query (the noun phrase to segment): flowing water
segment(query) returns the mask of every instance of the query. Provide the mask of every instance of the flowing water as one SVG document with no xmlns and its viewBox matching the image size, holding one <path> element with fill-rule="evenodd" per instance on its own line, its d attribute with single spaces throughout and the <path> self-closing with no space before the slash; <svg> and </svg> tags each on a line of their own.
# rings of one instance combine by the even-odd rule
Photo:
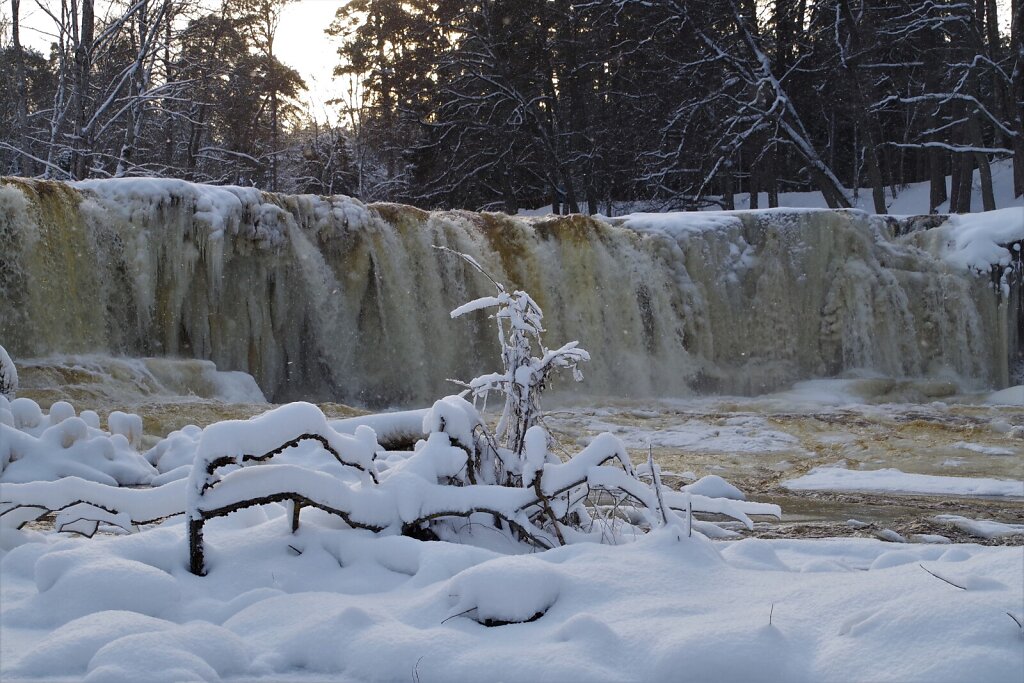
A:
<svg viewBox="0 0 1024 683">
<path fill-rule="evenodd" d="M 447 378 L 469 378 L 497 367 L 497 344 L 485 312 L 452 321 L 447 313 L 465 301 L 494 293 L 492 284 L 461 261 L 431 247 L 441 244 L 471 255 L 495 278 L 530 292 L 545 311 L 548 345 L 576 339 L 594 356 L 576 396 L 548 417 L 548 426 L 568 453 L 600 430 L 614 431 L 641 459 L 650 446 L 664 469 L 683 475 L 722 474 L 757 499 L 782 502 L 788 518 L 757 533 L 852 533 L 849 517 L 910 532 L 935 529 L 930 517 L 941 510 L 1022 523 L 1020 501 L 885 495 L 788 493 L 779 483 L 814 467 L 844 461 L 849 469 L 894 467 L 907 472 L 1021 479 L 1022 448 L 1013 426 L 1024 425 L 1024 409 L 982 405 L 984 392 L 1008 385 L 1020 349 L 1017 287 L 1001 296 L 986 278 L 955 270 L 936 254 L 927 219 L 888 219 L 851 211 L 786 210 L 607 220 L 578 216 L 523 219 L 488 213 L 422 211 L 398 205 L 365 205 L 349 198 L 273 195 L 250 189 L 201 187 L 177 181 L 119 180 L 76 184 L 0 179 L 0 341 L 18 362 L 23 394 L 47 404 L 68 397 L 81 410 L 129 410 L 143 415 L 150 442 L 185 424 L 248 416 L 297 398 L 319 402 L 331 416 L 355 414 L 346 404 L 373 407 L 422 406 L 452 390 Z M 842 400 L 789 390 L 795 383 L 815 378 L 841 378 Z"/>
<path fill-rule="evenodd" d="M 671 484 L 686 483 L 696 477 L 717 473 L 743 490 L 750 499 L 780 504 L 784 512 L 782 523 L 759 524 L 756 533 L 765 537 L 789 536 L 874 535 L 888 528 L 908 537 L 917 534 L 939 534 L 964 541 L 968 536 L 933 517 L 944 513 L 1024 525 L 1023 499 L 974 496 L 932 496 L 910 493 L 789 491 L 782 484 L 817 467 L 839 466 L 852 470 L 896 469 L 911 474 L 1024 480 L 1024 431 L 1013 428 L 1024 423 L 1024 407 L 987 405 L 984 396 L 960 393 L 951 386 L 933 382 L 876 380 L 835 380 L 797 384 L 799 390 L 758 397 L 714 397 L 644 401 L 626 400 L 604 401 L 553 410 L 545 422 L 567 452 L 576 450 L 600 431 L 610 431 L 623 439 L 635 458 L 645 458 L 649 448 Z M 941 400 L 907 402 L 936 392 L 943 395 Z M 1015 536 L 998 542 L 1024 543 L 1024 536 Z M 848 523 L 851 518 L 868 526 Z"/>
<path fill-rule="evenodd" d="M 178 181 L 130 179 L 67 184 L 9 179 L 0 183 L 0 341 L 16 359 L 74 353 L 212 359 L 220 369 L 249 372 L 270 400 L 312 399 L 381 406 L 423 404 L 448 391 L 447 378 L 469 379 L 497 362 L 496 340 L 483 311 L 452 322 L 447 312 L 468 300 L 494 293 L 491 283 L 460 260 L 431 247 L 440 244 L 470 254 L 497 279 L 529 291 L 545 311 L 550 346 L 576 339 L 594 356 L 583 391 L 593 396 L 676 397 L 699 393 L 759 394 L 784 388 L 796 381 L 863 370 L 889 377 L 950 376 L 985 388 L 1006 386 L 1018 348 L 1015 298 L 999 297 L 986 278 L 955 270 L 929 251 L 915 220 L 896 221 L 851 211 L 784 210 L 685 216 L 667 220 L 602 220 L 580 216 L 522 219 L 487 213 L 421 211 L 398 205 L 364 205 L 350 198 L 272 195 L 250 189 L 197 186 Z"/>
<path fill-rule="evenodd" d="M 795 536 L 874 535 L 891 529 L 911 539 L 915 534 L 940 534 L 959 541 L 980 541 L 933 517 L 943 513 L 1024 525 L 1024 500 L 1015 498 L 851 492 L 787 491 L 782 483 L 818 467 L 840 465 L 852 470 L 893 468 L 916 474 L 1024 480 L 1024 428 L 1024 406 L 985 405 L 986 394 L 964 394 L 951 382 L 920 380 L 893 381 L 878 379 L 827 380 L 799 383 L 794 390 L 757 397 L 701 397 L 663 399 L 552 397 L 545 421 L 563 457 L 575 453 L 599 432 L 610 431 L 623 440 L 636 463 L 652 452 L 668 485 L 677 486 L 712 473 L 723 477 L 745 491 L 749 499 L 781 504 L 784 520 L 758 523 L 754 533 L 764 537 Z M 78 410 L 92 409 L 104 416 L 115 409 L 143 416 L 147 446 L 186 424 L 206 425 L 223 419 L 244 419 L 271 409 L 247 374 L 217 371 L 208 361 L 116 358 L 93 355 L 56 357 L 18 362 L 22 396 L 36 400 L 45 408 L 55 400 L 70 400 Z M 330 418 L 350 417 L 367 411 L 336 403 L 319 404 Z M 1024 544 L 1024 535 L 992 541 Z M 868 526 L 850 525 L 851 518 Z"/>
</svg>

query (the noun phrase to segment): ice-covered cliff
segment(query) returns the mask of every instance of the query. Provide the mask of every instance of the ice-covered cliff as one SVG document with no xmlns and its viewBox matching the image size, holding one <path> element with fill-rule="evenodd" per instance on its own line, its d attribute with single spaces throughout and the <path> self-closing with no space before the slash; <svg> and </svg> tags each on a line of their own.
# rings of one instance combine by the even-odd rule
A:
<svg viewBox="0 0 1024 683">
<path fill-rule="evenodd" d="M 650 215 L 604 220 L 579 216 L 524 219 L 485 213 L 423 211 L 393 204 L 365 205 L 351 198 L 271 195 L 253 189 L 200 186 L 172 180 L 135 179 L 63 183 L 6 179 L 0 181 L 0 340 L 15 358 L 89 352 L 210 358 L 222 369 L 249 371 L 274 401 L 299 397 L 396 404 L 427 400 L 444 392 L 446 377 L 468 378 L 496 367 L 494 335 L 483 313 L 452 322 L 447 313 L 461 302 L 490 293 L 486 279 L 431 245 L 444 245 L 471 254 L 495 276 L 529 290 L 545 310 L 551 344 L 576 339 L 596 357 L 583 388 L 598 395 L 681 395 L 695 390 L 746 393 L 773 389 L 795 380 L 863 369 L 891 376 L 955 375 L 978 384 L 1004 386 L 1018 347 L 1016 287 L 993 288 L 989 273 L 978 273 L 945 253 L 956 246 L 956 226 L 822 210 Z M 1023 212 L 1004 216 L 1010 236 L 1024 231 Z"/>
</svg>

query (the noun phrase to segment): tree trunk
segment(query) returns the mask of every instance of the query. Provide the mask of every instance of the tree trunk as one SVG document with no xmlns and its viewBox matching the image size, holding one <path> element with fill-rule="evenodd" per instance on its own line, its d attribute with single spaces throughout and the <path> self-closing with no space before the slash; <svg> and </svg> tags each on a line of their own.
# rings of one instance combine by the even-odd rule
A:
<svg viewBox="0 0 1024 683">
<path fill-rule="evenodd" d="M 16 93 L 16 123 L 17 129 L 13 138 L 19 141 L 19 146 L 23 151 L 27 151 L 27 86 L 24 68 L 24 55 L 20 40 L 19 12 L 20 8 L 20 0 L 11 0 L 12 22 L 12 42 L 14 61 L 14 74 Z M 30 158 L 15 153 L 13 171 L 15 175 L 32 175 Z"/>
<path fill-rule="evenodd" d="M 748 186 L 749 196 L 748 209 L 759 209 L 760 177 L 759 168 L 755 163 L 751 163 L 748 175 Z"/>
<path fill-rule="evenodd" d="M 768 204 L 769 208 L 777 208 L 779 205 L 779 199 L 777 169 L 778 146 L 773 142 L 767 154 L 767 161 L 765 171 L 765 183 L 768 194 Z"/>
<path fill-rule="evenodd" d="M 751 25 L 742 15 L 736 5 L 734 0 L 730 0 L 733 22 L 741 39 L 749 51 L 754 63 L 751 68 L 763 84 L 770 86 L 781 106 L 777 121 L 779 127 L 792 143 L 797 152 L 807 164 L 807 170 L 812 179 L 819 188 L 830 208 L 849 208 L 851 205 L 845 189 L 833 172 L 823 161 L 814 146 L 791 99 L 776 74 L 772 73 L 770 61 L 752 32 Z"/>
<path fill-rule="evenodd" d="M 930 183 L 929 213 L 936 213 L 938 207 L 948 199 L 944 166 L 944 159 L 947 153 L 939 149 L 932 148 L 927 150 L 928 168 Z"/>
<path fill-rule="evenodd" d="M 91 141 L 84 138 L 88 114 L 88 105 L 92 59 L 92 46 L 94 38 L 94 0 L 82 0 L 81 9 L 81 26 L 75 51 L 75 90 L 74 95 L 76 118 L 76 127 L 74 135 L 75 150 L 72 155 L 71 173 L 78 179 L 86 177 L 88 170 L 88 160 L 91 150 Z"/>
<path fill-rule="evenodd" d="M 165 4 L 164 13 L 165 17 L 164 32 L 164 48 L 163 52 L 164 76 L 167 83 L 173 82 L 174 78 L 170 48 L 172 37 L 172 27 L 174 19 L 172 0 L 164 0 Z M 174 123 L 170 117 L 165 115 L 163 135 L 164 139 L 164 158 L 163 162 L 166 168 L 170 169 L 173 165 L 174 159 L 174 140 L 175 136 Z"/>
<path fill-rule="evenodd" d="M 959 181 L 959 191 L 956 200 L 956 204 L 955 208 L 951 207 L 954 213 L 970 213 L 971 209 L 973 188 L 973 180 L 974 156 L 971 154 L 960 154 Z"/>
<path fill-rule="evenodd" d="M 959 205 L 961 189 L 961 183 L 962 177 L 961 168 L 964 162 L 963 154 L 951 154 L 950 176 L 949 213 L 955 213 Z"/>
<path fill-rule="evenodd" d="M 873 143 L 872 135 L 868 134 L 868 146 L 866 149 L 866 160 L 868 167 L 868 177 L 871 184 L 874 208 L 875 214 L 887 214 L 887 208 L 885 198 L 885 185 L 881 171 L 877 153 L 877 148 Z"/>
<path fill-rule="evenodd" d="M 722 184 L 722 188 L 723 208 L 727 210 L 735 210 L 735 205 L 733 175 L 733 170 L 731 161 L 721 174 Z"/>
<path fill-rule="evenodd" d="M 276 86 L 271 92 L 271 177 L 270 190 L 275 193 L 278 188 L 278 102 Z"/>
<path fill-rule="evenodd" d="M 1014 193 L 1015 197 L 1024 196 L 1024 0 L 1013 0 L 1013 18 L 1011 27 L 1010 54 L 1015 55 L 1014 66 L 1012 70 L 1008 109 L 1016 113 L 1014 117 L 1016 135 L 1013 142 Z"/>
<path fill-rule="evenodd" d="M 516 215 L 518 211 L 518 206 L 508 170 L 504 169 L 502 176 L 502 184 L 504 197 L 505 211 L 510 215 Z"/>
<path fill-rule="evenodd" d="M 846 0 L 841 0 L 840 5 L 843 20 L 849 32 L 851 57 L 843 62 L 843 71 L 852 87 L 855 103 L 855 118 L 866 139 L 864 144 L 865 158 L 872 194 L 875 214 L 887 214 L 887 208 L 885 198 L 885 176 L 883 172 L 879 150 L 883 137 L 880 125 L 876 115 L 869 110 L 869 102 L 875 99 L 870 92 L 870 86 L 865 83 L 858 70 L 859 60 L 863 43 L 858 24 Z"/>
<path fill-rule="evenodd" d="M 994 195 L 991 170 L 988 157 L 984 152 L 974 152 L 974 159 L 979 171 L 984 211 L 996 210 Z M 982 147 L 984 143 L 978 118 L 977 111 L 970 115 L 968 124 L 973 146 Z"/>
</svg>

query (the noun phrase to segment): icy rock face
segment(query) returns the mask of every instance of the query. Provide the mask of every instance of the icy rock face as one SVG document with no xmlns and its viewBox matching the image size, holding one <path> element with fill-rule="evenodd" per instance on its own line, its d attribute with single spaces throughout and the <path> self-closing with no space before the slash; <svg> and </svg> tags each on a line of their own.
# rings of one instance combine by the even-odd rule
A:
<svg viewBox="0 0 1024 683">
<path fill-rule="evenodd" d="M 224 369 L 250 372 L 271 400 L 324 399 L 381 404 L 425 403 L 446 391 L 446 377 L 471 377 L 497 364 L 497 346 L 484 312 L 468 314 L 469 324 L 451 325 L 448 312 L 461 302 L 492 294 L 490 283 L 459 260 L 431 248 L 441 244 L 473 256 L 496 278 L 532 292 L 546 314 L 551 339 L 576 339 L 598 359 L 582 388 L 597 395 L 685 395 L 695 390 L 748 393 L 773 390 L 794 381 L 863 369 L 891 376 L 919 376 L 951 372 L 985 385 L 1006 386 L 1008 356 L 1017 351 L 1015 306 L 992 291 L 987 278 L 957 268 L 914 243 L 893 221 L 851 211 L 787 210 L 706 214 L 639 215 L 607 221 L 579 216 L 522 219 L 487 213 L 421 211 L 397 205 L 365 205 L 347 197 L 275 196 L 247 188 L 216 188 L 169 180 L 125 179 L 67 184 L 9 179 L 0 186 L 0 336 L 17 357 L 89 352 L 204 358 Z"/>
</svg>

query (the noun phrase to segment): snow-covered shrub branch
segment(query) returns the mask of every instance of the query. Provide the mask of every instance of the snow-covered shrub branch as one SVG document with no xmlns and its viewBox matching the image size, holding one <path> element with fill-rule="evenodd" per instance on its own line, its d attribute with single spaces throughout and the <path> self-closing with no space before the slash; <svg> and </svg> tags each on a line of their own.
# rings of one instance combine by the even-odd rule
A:
<svg viewBox="0 0 1024 683">
<path fill-rule="evenodd" d="M 13 361 L 3 346 L 0 346 L 0 396 L 4 397 L 11 401 L 15 398 L 18 387 L 18 375 Z"/>
<path fill-rule="evenodd" d="M 141 524 L 151 523 L 184 513 L 186 480 L 179 480 L 154 488 L 131 488 L 114 486 L 74 477 L 67 477 L 54 481 L 35 481 L 24 483 L 0 483 L 0 528 L 18 528 L 51 512 L 58 513 L 54 525 L 56 531 L 72 531 L 88 536 L 93 536 L 99 523 L 120 527 L 126 531 L 133 531 Z"/>
<path fill-rule="evenodd" d="M 552 452 L 553 440 L 541 424 L 541 396 L 555 370 L 568 369 L 580 380 L 579 365 L 590 357 L 575 341 L 553 350 L 543 344 L 542 310 L 526 292 L 509 290 L 491 278 L 498 292 L 453 310 L 453 318 L 474 310 L 493 309 L 502 351 L 503 370 L 466 382 L 467 396 L 482 403 L 494 392 L 505 400 L 496 431 L 492 433 L 477 406 L 462 396 L 446 396 L 424 411 L 376 415 L 330 423 L 319 408 L 309 403 L 290 403 L 248 420 L 224 421 L 202 429 L 186 426 L 143 455 L 138 454 L 142 427 L 139 417 L 113 412 L 107 421 L 112 434 L 99 430 L 99 417 L 85 410 L 79 417 L 70 404 L 56 402 L 46 415 L 32 400 L 0 398 L 0 478 L 5 482 L 0 490 L 0 525 L 11 528 L 56 512 L 55 529 L 93 535 L 101 524 L 134 532 L 140 524 L 186 513 L 191 571 L 201 575 L 208 571 L 204 523 L 249 507 L 277 503 L 289 504 L 292 531 L 298 530 L 302 508 L 314 507 L 340 518 L 348 527 L 383 535 L 470 542 L 483 529 L 491 542 L 499 536 L 511 547 L 543 549 L 584 541 L 618 543 L 665 525 L 717 535 L 729 534 L 714 524 L 692 520 L 695 511 L 726 515 L 751 528 L 750 514 L 780 515 L 778 507 L 702 496 L 695 492 L 667 490 L 652 460 L 637 470 L 621 440 L 605 432 L 565 462 Z M 453 252 L 490 278 L 471 257 Z M 119 488 L 125 485 L 152 484 L 148 489 Z"/>
<path fill-rule="evenodd" d="M 541 396 L 554 370 L 569 369 L 577 383 L 583 378 L 579 365 L 590 360 L 590 354 L 575 340 L 551 351 L 543 344 L 543 312 L 534 299 L 526 292 L 519 290 L 511 292 L 488 273 L 472 256 L 443 247 L 436 248 L 463 260 L 490 280 L 497 292 L 496 296 L 482 297 L 451 310 L 451 317 L 456 318 L 471 312 L 497 307 L 491 318 L 495 320 L 503 367 L 501 372 L 482 375 L 465 384 L 474 399 L 482 399 L 485 403 L 491 392 L 504 396 L 504 405 L 496 430 L 497 443 L 522 459 L 525 445 L 526 434 L 541 416 Z M 539 356 L 534 355 L 534 347 L 539 351 Z"/>
</svg>

